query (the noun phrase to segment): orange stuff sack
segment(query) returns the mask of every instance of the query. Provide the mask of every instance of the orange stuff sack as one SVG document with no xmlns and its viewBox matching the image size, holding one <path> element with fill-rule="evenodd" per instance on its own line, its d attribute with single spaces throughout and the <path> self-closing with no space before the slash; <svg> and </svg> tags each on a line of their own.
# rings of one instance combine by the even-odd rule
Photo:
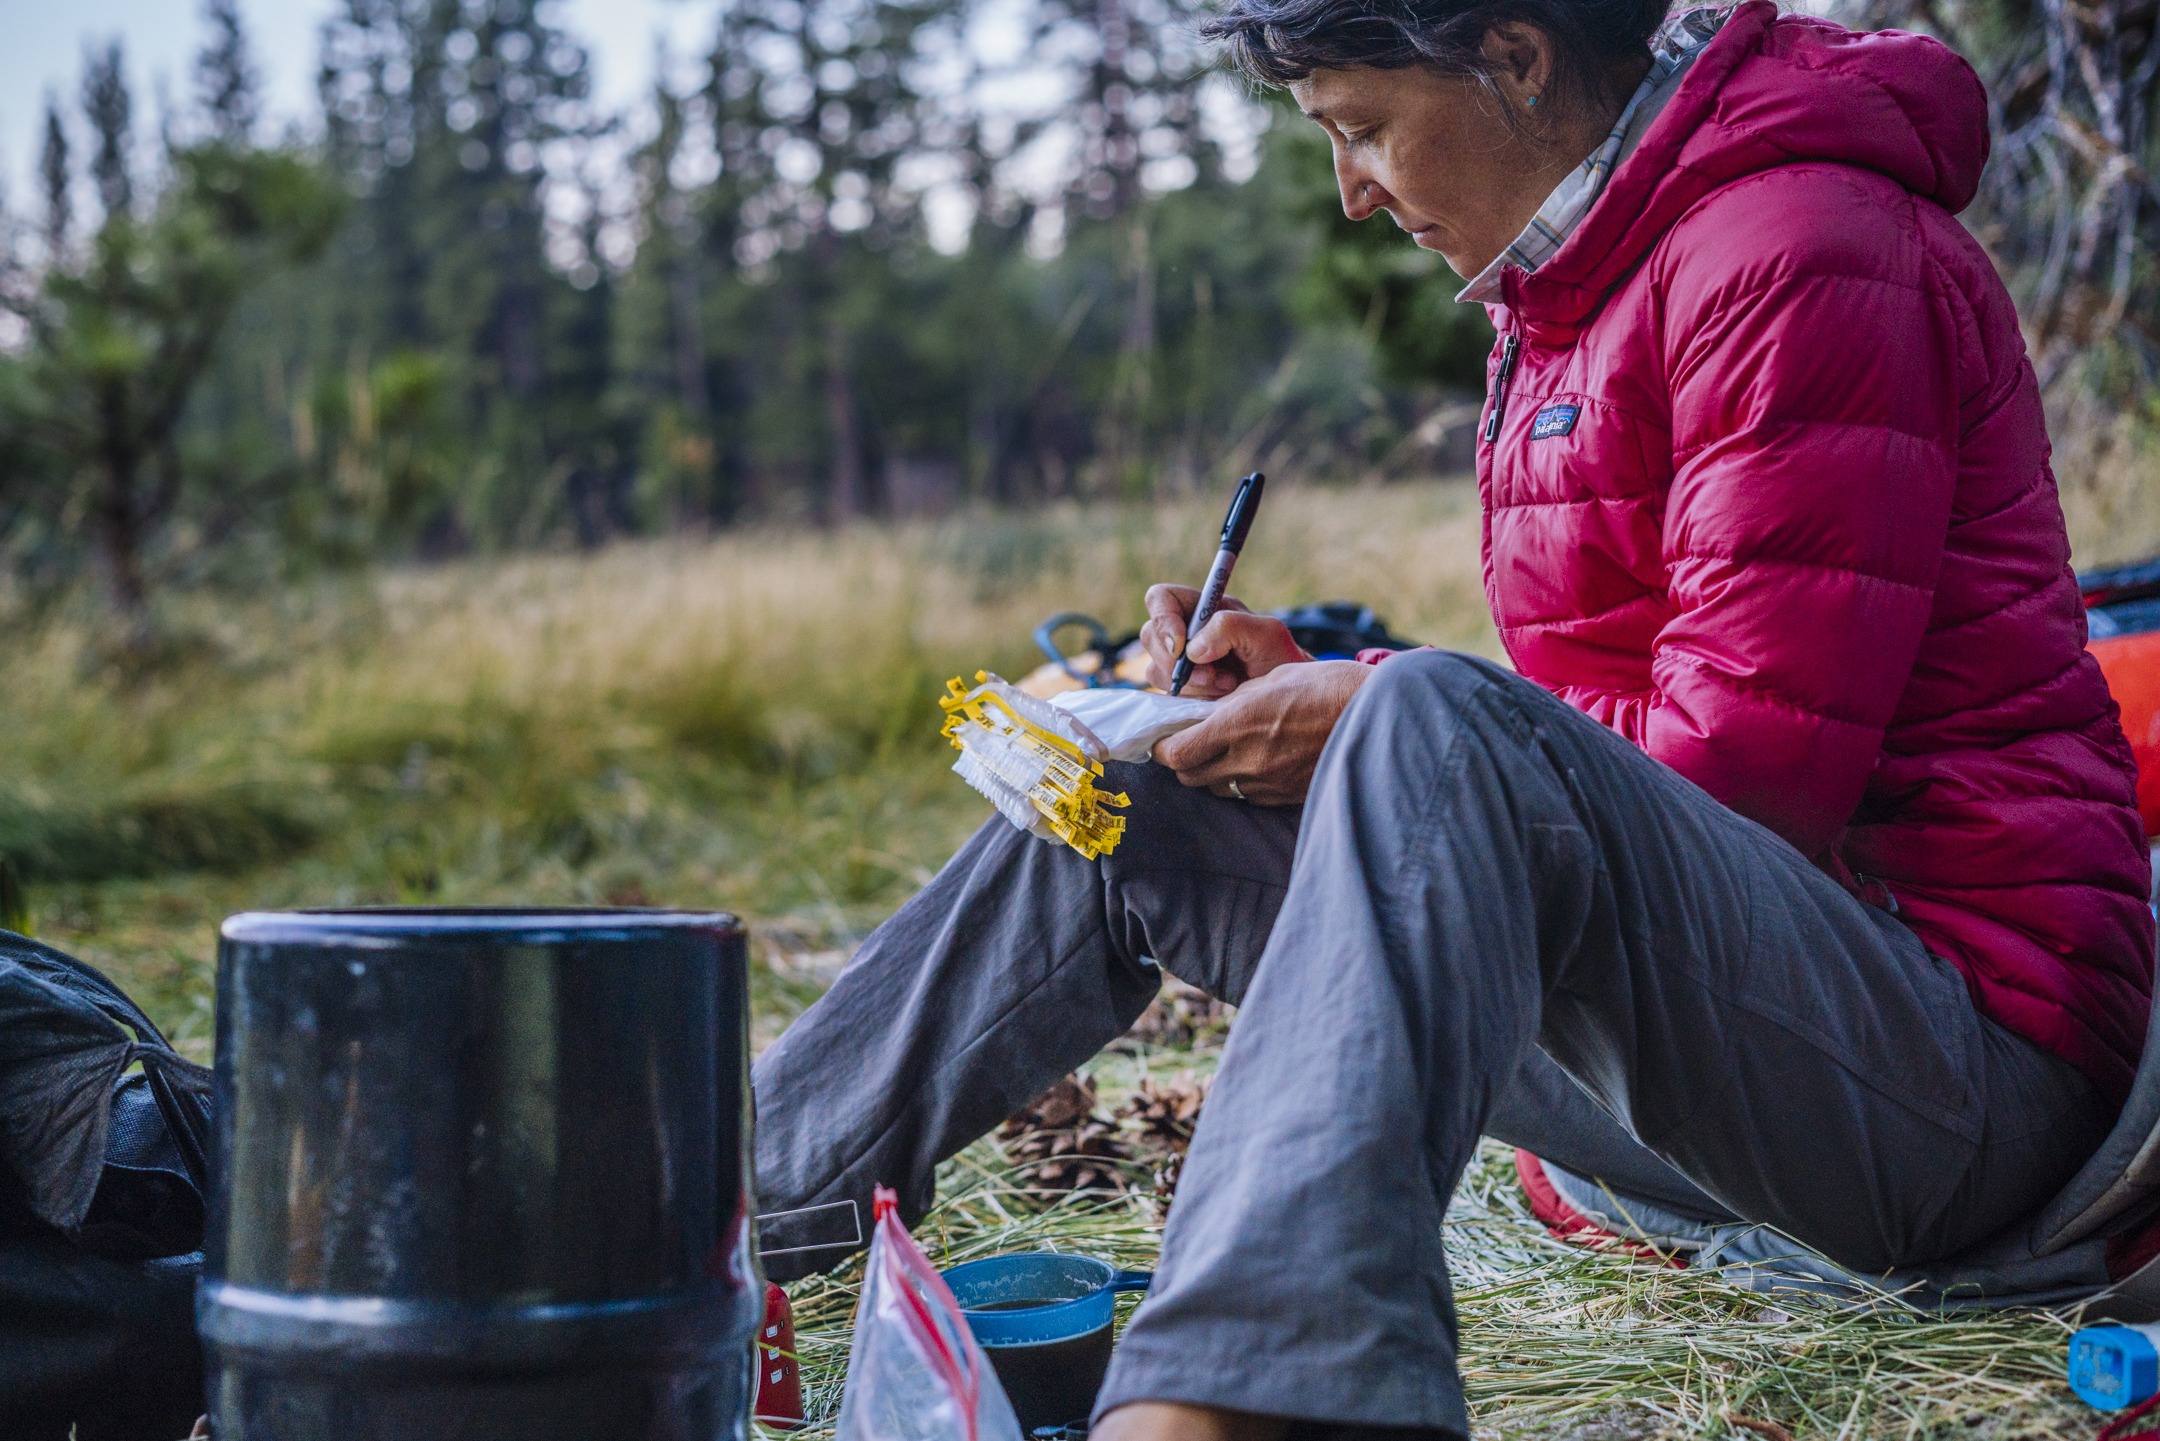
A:
<svg viewBox="0 0 2160 1441">
<path fill-rule="evenodd" d="M 2149 839 L 2160 835 L 2160 628 L 2142 632 L 2092 640 L 2089 645 L 2122 712 L 2122 723 L 2138 767 L 2138 805 Z"/>
<path fill-rule="evenodd" d="M 2087 608 L 2089 646 L 2121 711 L 2121 722 L 2138 767 L 2138 804 L 2148 840 L 2160 839 L 2160 556 L 2133 564 L 2082 573 L 2079 577 L 2081 595 Z"/>
</svg>

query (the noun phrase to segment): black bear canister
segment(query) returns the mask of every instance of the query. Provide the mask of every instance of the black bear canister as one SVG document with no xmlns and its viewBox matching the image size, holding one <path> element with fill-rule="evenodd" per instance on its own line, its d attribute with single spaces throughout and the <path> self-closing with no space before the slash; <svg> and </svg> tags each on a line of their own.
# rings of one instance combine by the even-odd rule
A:
<svg viewBox="0 0 2160 1441">
<path fill-rule="evenodd" d="M 742 928 L 728 915 L 595 910 L 353 910 L 239 915 L 224 924 L 218 994 L 213 1198 L 198 1316 L 210 1364 L 210 1409 L 218 1441 L 551 1441 L 732 1441 L 747 1432 L 749 1348 L 764 1303 L 748 1227 L 747 962 Z"/>
</svg>

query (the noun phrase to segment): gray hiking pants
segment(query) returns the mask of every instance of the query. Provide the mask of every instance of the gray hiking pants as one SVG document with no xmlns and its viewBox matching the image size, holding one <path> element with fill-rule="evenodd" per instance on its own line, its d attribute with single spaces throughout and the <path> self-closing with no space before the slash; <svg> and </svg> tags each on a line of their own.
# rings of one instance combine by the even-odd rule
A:
<svg viewBox="0 0 2160 1441">
<path fill-rule="evenodd" d="M 1156 965 L 1241 1008 L 1180 1182 L 1155 1286 L 1125 1334 L 1098 1406 L 1171 1399 L 1333 1423 L 1467 1431 L 1440 1224 L 1450 1193 L 1483 1133 L 1685 1214 L 1762 1222 L 1862 1272 L 1936 1258 L 1982 1239 L 2044 1205 L 2103 1139 L 2113 1115 L 2077 1071 L 1976 1014 L 1960 977 L 1891 916 L 1861 904 L 1788 845 L 1541 689 L 1484 661 L 1423 651 L 1381 665 L 1339 722 L 1302 809 L 1263 809 L 1184 789 L 1160 766 L 1117 767 L 1109 782 L 1133 796 L 1124 844 L 1096 863 L 992 821 L 860 950 L 833 986 L 755 1065 L 759 1205 L 768 1212 L 899 1189 L 907 1218 L 928 1208 L 935 1166 L 1126 1030 L 1158 989 Z"/>
</svg>

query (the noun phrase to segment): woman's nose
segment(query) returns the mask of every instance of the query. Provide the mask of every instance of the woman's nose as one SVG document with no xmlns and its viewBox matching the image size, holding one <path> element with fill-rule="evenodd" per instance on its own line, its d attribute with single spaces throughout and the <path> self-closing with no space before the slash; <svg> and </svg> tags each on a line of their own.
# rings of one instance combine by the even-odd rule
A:
<svg viewBox="0 0 2160 1441">
<path fill-rule="evenodd" d="M 1336 171 L 1344 213 L 1352 221 L 1362 221 L 1386 207 L 1394 199 L 1363 167 L 1338 159 Z"/>
</svg>

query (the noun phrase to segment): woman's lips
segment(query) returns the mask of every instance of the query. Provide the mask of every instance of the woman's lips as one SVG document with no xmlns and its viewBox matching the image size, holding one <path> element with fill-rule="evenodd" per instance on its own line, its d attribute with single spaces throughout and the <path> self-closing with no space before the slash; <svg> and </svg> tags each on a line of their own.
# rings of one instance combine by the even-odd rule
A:
<svg viewBox="0 0 2160 1441">
<path fill-rule="evenodd" d="M 1433 248 L 1439 238 L 1438 222 L 1411 223 L 1391 208 L 1388 212 L 1390 219 L 1418 245 L 1425 248 Z"/>
</svg>

